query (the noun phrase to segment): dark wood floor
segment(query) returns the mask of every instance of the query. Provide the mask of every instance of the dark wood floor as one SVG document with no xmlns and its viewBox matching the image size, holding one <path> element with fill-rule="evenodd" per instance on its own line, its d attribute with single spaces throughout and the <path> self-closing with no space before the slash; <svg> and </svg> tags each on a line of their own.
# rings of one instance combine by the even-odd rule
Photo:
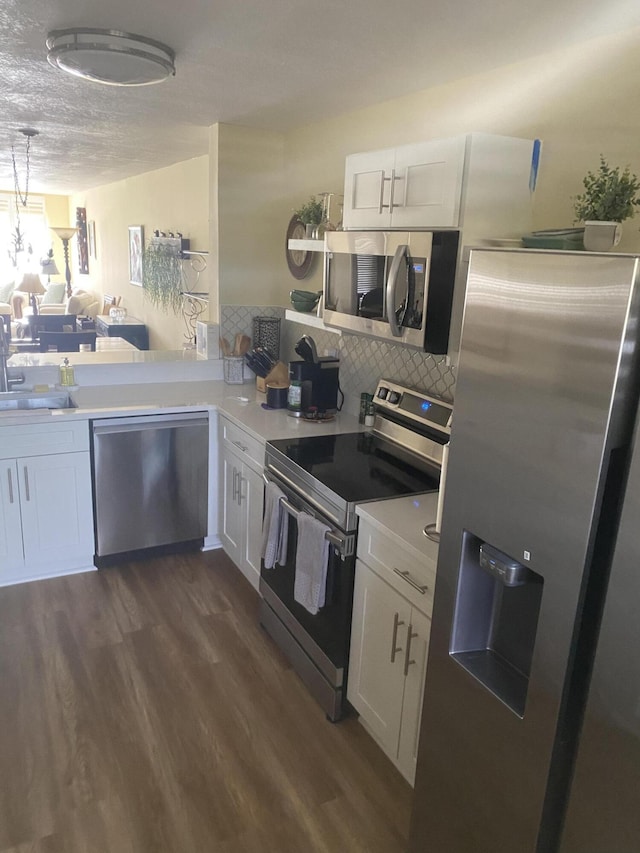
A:
<svg viewBox="0 0 640 853">
<path fill-rule="evenodd" d="M 353 718 L 332 726 L 257 622 L 257 595 L 221 551 L 161 558 L 95 572 L 0 589 L 0 852 L 5 853 L 218 853 L 400 853 L 405 850 L 412 791 Z"/>
</svg>

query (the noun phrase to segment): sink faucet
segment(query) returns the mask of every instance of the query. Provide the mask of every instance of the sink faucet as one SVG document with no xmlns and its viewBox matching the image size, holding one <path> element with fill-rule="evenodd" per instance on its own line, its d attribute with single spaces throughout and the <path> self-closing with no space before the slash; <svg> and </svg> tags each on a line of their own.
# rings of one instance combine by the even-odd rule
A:
<svg viewBox="0 0 640 853">
<path fill-rule="evenodd" d="M 24 383 L 25 379 L 24 374 L 19 374 L 18 377 L 9 377 L 9 373 L 7 365 L 7 361 L 11 354 L 10 347 L 10 340 L 8 335 L 4 328 L 0 324 L 0 392 L 5 392 L 10 390 L 15 385 Z"/>
</svg>

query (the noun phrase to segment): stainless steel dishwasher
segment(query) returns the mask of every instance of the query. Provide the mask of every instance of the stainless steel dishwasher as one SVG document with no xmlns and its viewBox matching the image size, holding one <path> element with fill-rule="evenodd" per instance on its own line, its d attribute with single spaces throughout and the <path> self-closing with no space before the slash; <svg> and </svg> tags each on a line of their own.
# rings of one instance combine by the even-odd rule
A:
<svg viewBox="0 0 640 853">
<path fill-rule="evenodd" d="M 199 412 L 185 414 L 110 418 L 93 421 L 92 466 L 94 489 L 96 540 L 96 556 L 101 557 L 158 546 L 201 539 L 206 535 L 207 518 L 208 464 L 208 417 Z"/>
</svg>

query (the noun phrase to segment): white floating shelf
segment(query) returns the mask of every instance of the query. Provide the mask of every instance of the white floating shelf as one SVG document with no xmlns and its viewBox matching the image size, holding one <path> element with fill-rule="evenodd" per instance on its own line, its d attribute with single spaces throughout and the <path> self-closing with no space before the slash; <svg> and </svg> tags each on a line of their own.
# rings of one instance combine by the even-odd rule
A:
<svg viewBox="0 0 640 853">
<path fill-rule="evenodd" d="M 301 312 L 290 309 L 286 309 L 285 314 L 285 319 L 322 330 L 341 336 L 342 334 L 341 330 L 336 329 L 326 326 L 321 318 L 317 316 L 314 312 Z"/>
<path fill-rule="evenodd" d="M 324 252 L 324 240 L 316 239 L 300 239 L 290 238 L 288 242 L 288 248 L 291 250 L 318 252 Z"/>
</svg>

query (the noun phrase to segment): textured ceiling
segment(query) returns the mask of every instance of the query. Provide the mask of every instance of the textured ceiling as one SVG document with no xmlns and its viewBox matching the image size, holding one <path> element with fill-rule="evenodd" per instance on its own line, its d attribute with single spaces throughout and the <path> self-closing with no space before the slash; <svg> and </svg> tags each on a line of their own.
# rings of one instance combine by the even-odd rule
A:
<svg viewBox="0 0 640 853">
<path fill-rule="evenodd" d="M 206 153 L 209 126 L 220 121 L 284 130 L 551 50 L 558 46 L 640 25 L 640 4 L 634 0 L 540 0 L 535 4 L 498 0 L 488 3 L 466 0 L 184 0 L 80 0 L 3 0 L 0 9 L 0 189 L 12 189 L 11 144 L 23 153 L 24 140 L 17 129 L 31 126 L 41 131 L 32 148 L 32 190 L 66 193 L 99 185 Z M 176 53 L 176 76 L 156 86 L 125 89 L 94 84 L 71 77 L 47 64 L 45 40 L 49 30 L 76 26 L 111 28 L 142 34 L 168 44 Z"/>
</svg>

